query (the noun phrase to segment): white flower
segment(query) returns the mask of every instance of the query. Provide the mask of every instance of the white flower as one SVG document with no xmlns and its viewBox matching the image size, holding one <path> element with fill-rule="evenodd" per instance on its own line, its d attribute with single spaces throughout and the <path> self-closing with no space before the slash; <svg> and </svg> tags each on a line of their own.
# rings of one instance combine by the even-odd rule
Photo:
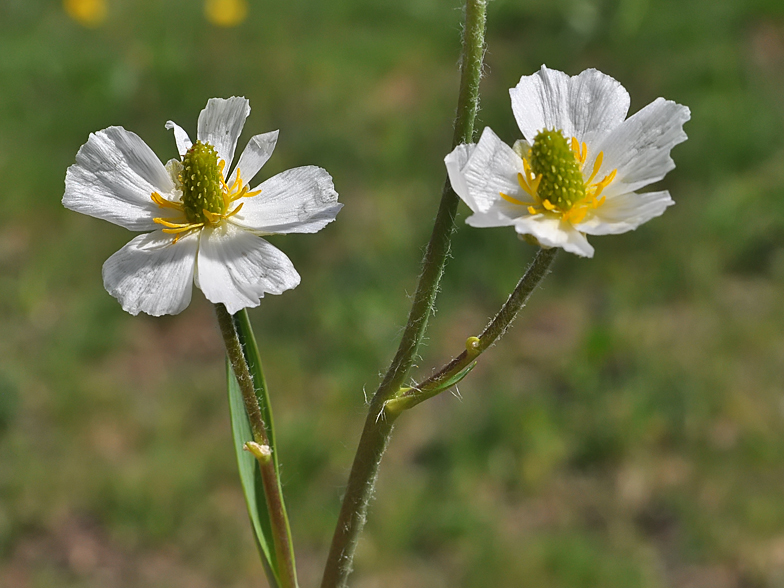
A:
<svg viewBox="0 0 784 588">
<path fill-rule="evenodd" d="M 691 117 L 687 107 L 659 98 L 627 119 L 630 100 L 627 91 L 613 78 L 591 68 L 574 77 L 543 66 L 539 72 L 522 78 L 516 87 L 510 90 L 513 113 L 525 139 L 511 147 L 501 141 L 490 128 L 486 128 L 477 144 L 458 146 L 445 160 L 452 186 L 473 212 L 466 222 L 475 227 L 514 226 L 519 235 L 532 235 L 544 247 L 559 247 L 581 256 L 592 257 L 594 252 L 585 235 L 622 234 L 657 216 L 674 203 L 667 191 L 636 193 L 638 189 L 661 179 L 675 166 L 669 154 L 673 147 L 687 138 L 681 126 Z"/>
<path fill-rule="evenodd" d="M 198 119 L 197 144 L 192 144 L 186 132 L 170 120 L 165 127 L 173 130 L 180 157 L 163 165 L 143 139 L 121 127 L 111 127 L 92 134 L 76 155 L 76 163 L 67 170 L 63 203 L 66 208 L 115 223 L 130 230 L 148 232 L 135 238 L 106 261 L 103 267 L 104 286 L 131 315 L 143 312 L 155 316 L 178 313 L 188 306 L 194 282 L 211 302 L 224 304 L 230 313 L 258 305 L 264 294 L 279 294 L 300 284 L 300 277 L 287 256 L 265 240 L 260 235 L 316 232 L 333 220 L 343 205 L 338 203 L 331 176 L 323 169 L 313 166 L 299 167 L 280 173 L 249 190 L 249 183 L 271 155 L 277 141 L 278 131 L 252 136 L 230 176 L 236 144 L 250 110 L 247 99 L 234 97 L 227 99 L 210 99 Z"/>
</svg>

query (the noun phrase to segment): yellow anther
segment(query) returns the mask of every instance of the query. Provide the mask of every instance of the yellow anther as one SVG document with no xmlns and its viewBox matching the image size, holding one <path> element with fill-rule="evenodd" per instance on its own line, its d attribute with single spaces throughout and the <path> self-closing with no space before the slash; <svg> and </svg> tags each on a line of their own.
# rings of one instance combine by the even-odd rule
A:
<svg viewBox="0 0 784 588">
<path fill-rule="evenodd" d="M 534 175 L 531 169 L 528 159 L 523 159 L 524 170 L 525 172 L 526 178 L 530 178 Z"/>
<path fill-rule="evenodd" d="M 204 225 L 201 223 L 197 224 L 193 224 L 177 228 L 170 228 L 162 229 L 162 232 L 169 234 L 179 234 L 188 232 L 202 227 Z"/>
<path fill-rule="evenodd" d="M 618 170 L 614 170 L 601 181 L 591 187 L 595 190 L 592 195 L 594 198 L 598 197 L 607 186 L 612 182 Z"/>
<path fill-rule="evenodd" d="M 531 186 L 532 189 L 535 195 L 537 191 L 542 177 L 543 176 L 538 176 L 532 181 Z"/>
<path fill-rule="evenodd" d="M 592 173 L 586 183 L 587 184 L 591 184 L 591 183 L 598 173 L 601 167 L 603 160 L 603 152 L 599 152 L 596 158 L 593 169 Z"/>
<path fill-rule="evenodd" d="M 585 217 L 588 209 L 584 207 L 579 208 L 574 208 L 568 211 L 564 215 L 564 219 L 570 222 L 574 223 L 578 223 L 582 221 Z"/>
<path fill-rule="evenodd" d="M 233 211 L 226 215 L 225 216 L 224 218 L 228 218 L 237 214 L 241 210 L 244 205 L 244 202 L 239 204 Z"/>
<path fill-rule="evenodd" d="M 542 206 L 549 211 L 553 211 L 556 207 L 548 200 L 546 199 L 542 201 Z"/>
<path fill-rule="evenodd" d="M 501 192 L 499 192 L 500 196 L 505 200 L 510 203 L 518 205 L 525 206 L 529 204 L 521 201 L 515 198 Z"/>
<path fill-rule="evenodd" d="M 151 200 L 157 205 L 162 208 L 169 208 L 181 211 L 183 210 L 181 203 L 171 201 L 163 197 L 157 192 L 153 192 L 151 195 Z"/>
<path fill-rule="evenodd" d="M 218 213 L 213 213 L 205 209 L 201 209 L 204 215 L 211 224 L 216 224 L 224 216 Z"/>
<path fill-rule="evenodd" d="M 154 223 L 162 225 L 169 228 L 177 228 L 191 226 L 191 223 L 173 222 L 172 223 L 173 219 L 166 219 L 158 217 L 153 219 Z"/>
<path fill-rule="evenodd" d="M 529 194 L 530 196 L 534 197 L 533 190 L 529 184 L 525 177 L 521 172 L 517 174 L 518 183 L 522 190 Z"/>
</svg>

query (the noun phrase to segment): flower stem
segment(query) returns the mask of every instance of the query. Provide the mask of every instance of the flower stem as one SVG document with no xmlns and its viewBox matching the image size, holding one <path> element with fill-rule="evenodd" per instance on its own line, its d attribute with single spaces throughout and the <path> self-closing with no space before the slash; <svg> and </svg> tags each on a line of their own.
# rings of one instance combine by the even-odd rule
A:
<svg viewBox="0 0 784 588">
<path fill-rule="evenodd" d="M 274 459 L 256 459 L 259 465 L 264 492 L 272 528 L 277 568 L 281 588 L 298 588 L 290 530 Z M 250 424 L 254 442 L 262 447 L 271 449 L 270 440 L 256 393 L 253 379 L 238 336 L 234 318 L 222 304 L 215 304 L 216 314 L 231 366 L 239 385 Z M 247 316 L 237 318 L 241 320 Z"/>
<path fill-rule="evenodd" d="M 533 261 L 503 306 L 478 337 L 471 337 L 466 349 L 435 374 L 422 382 L 413 386 L 386 403 L 386 415 L 394 415 L 442 392 L 449 388 L 443 385 L 469 366 L 482 353 L 496 342 L 506 331 L 519 311 L 525 304 L 532 293 L 548 273 L 557 253 L 557 248 L 540 248 Z"/>
<path fill-rule="evenodd" d="M 453 190 L 447 178 L 431 236 L 425 252 L 422 271 L 407 322 L 396 354 L 381 384 L 372 399 L 350 475 L 334 534 L 322 581 L 321 588 L 344 588 L 352 568 L 353 559 L 360 534 L 365 524 L 368 505 L 376 479 L 380 462 L 389 441 L 395 416 L 384 414 L 385 402 L 395 395 L 407 377 L 426 329 L 449 252 L 459 198 Z M 452 147 L 473 140 L 474 123 L 479 104 L 479 86 L 483 61 L 486 12 L 486 0 L 466 0 L 460 86 Z"/>
</svg>

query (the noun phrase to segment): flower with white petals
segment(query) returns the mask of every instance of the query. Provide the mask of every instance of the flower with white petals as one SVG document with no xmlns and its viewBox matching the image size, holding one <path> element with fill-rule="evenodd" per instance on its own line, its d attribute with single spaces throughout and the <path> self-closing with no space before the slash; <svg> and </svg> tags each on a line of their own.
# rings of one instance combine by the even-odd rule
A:
<svg viewBox="0 0 784 588">
<path fill-rule="evenodd" d="M 179 313 L 189 305 L 194 282 L 211 302 L 224 304 L 230 313 L 258 305 L 264 294 L 279 294 L 298 285 L 301 278 L 286 255 L 263 239 L 263 235 L 316 232 L 335 219 L 342 205 L 338 203 L 331 176 L 324 169 L 313 166 L 298 167 L 278 174 L 251 189 L 249 183 L 272 154 L 279 133 L 275 131 L 251 137 L 235 168 L 229 173 L 239 135 L 251 110 L 246 98 L 234 97 L 227 99 L 210 99 L 198 118 L 197 142 L 193 144 L 185 131 L 170 120 L 165 127 L 173 131 L 180 158 L 171 160 L 164 166 L 144 140 L 121 127 L 111 127 L 92 134 L 76 155 L 76 163 L 67 170 L 63 200 L 65 207 L 142 233 L 107 260 L 103 267 L 104 286 L 131 315 L 143 312 L 155 316 Z"/>
<path fill-rule="evenodd" d="M 687 107 L 659 98 L 627 119 L 630 97 L 618 81 L 592 68 L 572 77 L 543 66 L 539 72 L 522 78 L 516 87 L 510 90 L 513 113 L 524 138 L 510 148 L 489 127 L 485 129 L 478 143 L 458 146 L 445 160 L 452 186 L 473 212 L 466 222 L 475 227 L 514 226 L 519 235 L 532 235 L 543 247 L 559 247 L 581 256 L 592 257 L 594 252 L 585 235 L 622 234 L 661 214 L 674 203 L 667 191 L 636 193 L 638 189 L 662 179 L 675 165 L 669 154 L 673 147 L 687 138 L 681 126 L 691 117 Z"/>
</svg>

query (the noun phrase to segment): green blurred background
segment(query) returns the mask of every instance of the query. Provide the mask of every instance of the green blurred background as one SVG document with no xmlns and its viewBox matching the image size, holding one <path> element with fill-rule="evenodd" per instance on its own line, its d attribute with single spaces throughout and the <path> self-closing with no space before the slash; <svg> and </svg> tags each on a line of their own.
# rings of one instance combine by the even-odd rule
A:
<svg viewBox="0 0 784 588">
<path fill-rule="evenodd" d="M 345 207 L 337 222 L 318 234 L 274 238 L 304 276 L 301 286 L 252 310 L 276 411 L 283 474 L 303 586 L 316 586 L 364 415 L 363 389 L 372 392 L 396 345 L 440 193 L 456 98 L 461 14 L 459 0 L 250 0 L 246 20 L 232 29 L 212 26 L 196 0 L 108 0 L 106 19 L 94 28 L 81 26 L 53 0 L 1 0 L 0 5 L 0 368 L 0 587 L 247 587 L 264 585 L 240 490 L 231 446 L 221 344 L 210 307 L 200 295 L 176 318 L 131 317 L 101 288 L 100 265 L 133 235 L 121 228 L 62 209 L 64 172 L 91 131 L 119 124 L 141 135 L 164 161 L 175 155 L 174 139 L 162 124 L 172 118 L 193 134 L 198 113 L 210 96 L 246 95 L 253 109 L 240 145 L 252 134 L 281 129 L 277 151 L 260 176 L 312 163 L 330 170 Z M 490 124 L 509 143 L 518 137 L 506 90 L 543 63 L 574 74 L 593 66 L 619 79 L 632 94 L 632 112 L 660 95 L 690 106 L 689 141 L 673 150 L 678 167 L 659 185 L 671 191 L 678 205 L 632 234 L 592 239 L 597 255 L 591 261 L 564 255 L 512 330 L 460 386 L 460 400 L 446 393 L 401 418 L 383 467 L 351 584 L 356 587 L 717 588 L 784 587 L 784 4 L 779 0 L 495 0 L 489 4 L 487 67 L 478 129 Z M 461 204 L 459 229 L 418 375 L 428 374 L 482 327 L 514 285 L 535 251 L 507 231 L 466 228 Z"/>
</svg>

